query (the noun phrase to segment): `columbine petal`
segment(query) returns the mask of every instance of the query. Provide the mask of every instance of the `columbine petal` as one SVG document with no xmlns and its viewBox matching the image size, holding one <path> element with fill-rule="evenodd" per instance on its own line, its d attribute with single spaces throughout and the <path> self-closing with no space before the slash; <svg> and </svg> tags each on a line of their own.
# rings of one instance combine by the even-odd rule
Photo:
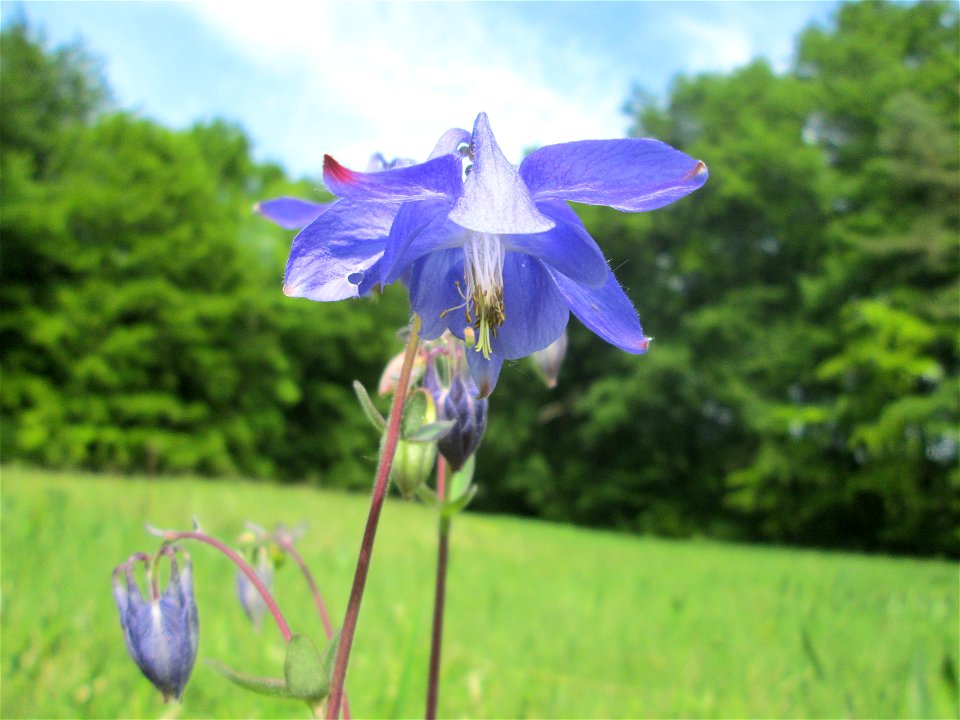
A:
<svg viewBox="0 0 960 720">
<path fill-rule="evenodd" d="M 385 202 L 398 203 L 417 200 L 446 199 L 452 203 L 459 195 L 462 185 L 462 170 L 460 158 L 452 154 L 446 154 L 421 164 L 369 173 L 363 173 L 351 170 L 341 165 L 328 154 L 324 159 L 324 181 L 329 191 L 342 198 L 366 202 Z"/>
<path fill-rule="evenodd" d="M 313 223 L 299 233 L 294 239 L 286 268 L 284 294 L 293 297 L 303 297 L 320 301 L 330 301 L 359 296 L 358 285 L 365 275 L 358 277 L 358 273 L 366 274 L 382 255 L 386 239 L 397 206 L 380 203 L 361 203 L 342 200 L 335 203 Z"/>
<path fill-rule="evenodd" d="M 463 227 L 487 234 L 528 233 L 538 233 L 551 229 L 555 223 L 538 211 L 515 167 L 505 157 L 496 142 L 491 130 L 485 113 L 481 113 L 476 119 L 471 146 L 473 161 L 472 170 L 463 185 L 463 193 L 450 215 L 450 219 Z"/>
<path fill-rule="evenodd" d="M 608 272 L 606 283 L 601 288 L 587 288 L 557 272 L 548 269 L 558 290 L 569 308 L 580 321 L 592 331 L 606 341 L 627 352 L 634 354 L 644 353 L 648 347 L 650 339 L 645 336 L 641 327 L 637 313 L 632 303 L 622 290 L 612 272 Z"/>
<path fill-rule="evenodd" d="M 518 171 L 527 185 L 534 200 L 559 199 L 598 205 L 605 205 L 624 211 L 648 211 L 667 205 L 701 187 L 707 180 L 708 172 L 705 164 L 657 140 L 636 138 L 617 140 L 590 140 L 546 146 L 535 151 L 525 158 Z"/>
<path fill-rule="evenodd" d="M 448 329 L 456 336 L 462 338 L 466 322 L 463 309 L 464 300 L 458 289 L 458 281 L 462 281 L 464 273 L 463 265 L 464 255 L 458 247 L 433 253 L 415 263 L 410 282 L 410 294 L 411 308 L 420 316 L 422 323 L 420 334 L 425 339 L 434 339 Z"/>
<path fill-rule="evenodd" d="M 375 287 L 381 284 L 381 269 L 382 257 L 378 257 L 371 265 L 364 270 L 359 270 L 347 276 L 347 280 L 350 284 L 357 286 L 357 295 L 361 296 L 365 295 Z"/>
<path fill-rule="evenodd" d="M 546 269 L 537 259 L 517 253 L 507 253 L 504 259 L 504 306 L 506 310 L 506 317 L 492 341 L 494 352 L 509 360 L 526 356 L 549 345 L 562 333 L 568 321 L 568 309 Z"/>
<path fill-rule="evenodd" d="M 545 201 L 537 204 L 540 211 L 556 222 L 556 227 L 544 233 L 502 236 L 505 248 L 539 258 L 572 279 L 590 286 L 601 286 L 606 280 L 609 269 L 602 252 L 574 212 L 563 201 Z"/>
<path fill-rule="evenodd" d="M 330 207 L 332 203 L 316 203 L 292 197 L 281 197 L 257 203 L 253 208 L 256 212 L 280 226 L 286 229 L 300 229 L 306 227 Z"/>
<path fill-rule="evenodd" d="M 381 275 L 382 282 L 386 285 L 393 282 L 402 274 L 403 270 L 421 257 L 435 250 L 441 250 L 463 244 L 463 236 L 468 232 L 446 219 L 451 205 L 443 201 L 425 201 L 416 203 L 405 203 L 400 209 L 391 227 L 384 253 Z"/>
<path fill-rule="evenodd" d="M 460 146 L 469 144 L 472 135 L 466 130 L 459 128 L 452 128 L 445 132 L 435 146 L 428 159 L 433 159 L 442 155 L 449 154 L 458 154 Z"/>
<path fill-rule="evenodd" d="M 417 161 L 407 158 L 397 158 L 388 162 L 382 153 L 374 153 L 368 161 L 366 172 L 369 173 L 383 171 L 383 170 L 400 168 L 415 165 Z"/>
<path fill-rule="evenodd" d="M 466 352 L 467 362 L 471 376 L 478 389 L 478 399 L 486 398 L 491 394 L 495 387 L 502 367 L 503 357 L 499 355 L 491 355 L 489 359 L 484 358 L 483 354 L 468 348 Z"/>
</svg>

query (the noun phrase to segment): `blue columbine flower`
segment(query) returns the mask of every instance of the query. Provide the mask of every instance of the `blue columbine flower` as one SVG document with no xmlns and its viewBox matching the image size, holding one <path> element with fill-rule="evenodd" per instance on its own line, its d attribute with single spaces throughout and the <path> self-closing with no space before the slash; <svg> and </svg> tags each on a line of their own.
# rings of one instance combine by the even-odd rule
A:
<svg viewBox="0 0 960 720">
<path fill-rule="evenodd" d="M 521 358 L 547 346 L 562 334 L 571 312 L 601 338 L 630 353 L 644 353 L 649 345 L 633 306 L 620 287 L 598 246 L 565 201 L 604 205 L 628 212 L 647 211 L 665 206 L 701 187 L 709 176 L 704 163 L 653 139 L 592 140 L 546 146 L 529 154 L 517 168 L 504 158 L 484 113 L 479 114 L 472 134 L 458 129 L 448 131 L 426 163 L 373 173 L 354 172 L 325 156 L 324 179 L 328 189 L 340 198 L 295 238 L 287 268 L 285 294 L 319 300 L 332 300 L 358 295 L 378 284 L 407 278 L 412 309 L 422 318 L 421 336 L 432 340 L 447 330 L 471 342 L 468 364 L 481 396 L 487 396 L 495 386 L 503 360 Z M 470 162 L 464 175 L 463 158 Z"/>
<path fill-rule="evenodd" d="M 155 575 L 156 565 L 146 553 L 137 553 L 115 569 L 113 575 L 113 587 L 128 652 L 143 673 L 161 692 L 165 700 L 180 699 L 192 671 L 198 648 L 198 616 L 193 591 L 191 562 L 188 554 L 184 551 L 166 546 L 160 551 L 160 557 L 169 557 L 170 573 L 166 590 L 161 596 Z M 147 582 L 149 601 L 145 599 L 135 578 L 135 569 L 138 562 L 143 562 L 147 567 Z M 181 572 L 176 559 L 177 550 L 184 553 L 184 566 Z"/>
</svg>

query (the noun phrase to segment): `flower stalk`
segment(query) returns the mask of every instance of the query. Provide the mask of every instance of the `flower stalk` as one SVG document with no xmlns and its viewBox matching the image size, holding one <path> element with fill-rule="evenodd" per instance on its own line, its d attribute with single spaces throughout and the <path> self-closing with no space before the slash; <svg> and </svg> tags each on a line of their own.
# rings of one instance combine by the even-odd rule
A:
<svg viewBox="0 0 960 720">
<path fill-rule="evenodd" d="M 199 531 L 184 532 L 176 531 L 160 531 L 160 536 L 167 542 L 190 539 L 205 543 L 215 548 L 228 557 L 247 577 L 261 595 L 270 613 L 273 617 L 283 637 L 285 643 L 289 643 L 293 634 L 271 593 L 253 568 L 242 556 L 220 541 L 213 537 Z"/>
<path fill-rule="evenodd" d="M 371 559 L 379 519 L 386 494 L 390 472 L 399 437 L 401 418 L 410 378 L 419 343 L 420 318 L 415 313 L 410 325 L 410 332 L 398 383 L 392 404 L 378 464 L 368 517 L 363 536 L 354 577 L 335 658 L 328 700 L 327 713 L 328 720 L 337 720 L 339 716 L 349 658 Z"/>
<path fill-rule="evenodd" d="M 328 639 L 333 638 L 333 630 L 326 605 L 312 574 L 302 557 L 296 550 L 289 539 L 278 534 L 276 541 L 283 551 L 290 555 L 301 571 L 312 595 L 319 616 L 323 625 L 325 634 Z"/>
<path fill-rule="evenodd" d="M 448 551 L 451 517 L 441 512 L 438 521 L 438 549 L 432 632 L 425 717 L 429 720 L 435 720 L 437 716 L 437 708 L 439 689 L 439 676 L 442 642 Z M 441 455 L 437 463 L 437 496 L 442 503 L 445 499 L 445 486 L 447 463 Z"/>
</svg>

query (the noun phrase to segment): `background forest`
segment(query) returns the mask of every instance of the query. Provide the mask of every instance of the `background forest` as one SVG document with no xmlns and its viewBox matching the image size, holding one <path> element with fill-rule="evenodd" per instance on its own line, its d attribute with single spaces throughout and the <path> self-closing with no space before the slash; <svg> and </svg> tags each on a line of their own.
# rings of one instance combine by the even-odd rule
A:
<svg viewBox="0 0 960 720">
<path fill-rule="evenodd" d="M 506 367 L 491 402 L 490 426 L 478 461 L 479 509 L 670 536 L 694 535 L 918 554 L 960 555 L 958 316 L 960 54 L 956 3 L 890 4 L 842 4 L 830 28 L 811 27 L 797 38 L 795 65 L 781 74 L 761 60 L 731 73 L 678 77 L 664 103 L 637 89 L 627 103 L 635 135 L 657 137 L 709 163 L 712 178 L 695 198 L 654 214 L 633 216 L 587 206 L 576 209 L 611 261 L 655 343 L 640 359 L 605 346 L 572 320 L 569 351 L 556 389 L 541 387 L 526 363 Z M 222 120 L 176 131 L 113 106 L 94 55 L 81 47 L 49 48 L 36 27 L 10 23 L 0 37 L 0 346 L 3 461 L 113 473 L 249 477 L 366 490 L 373 469 L 376 444 L 349 386 L 354 378 L 373 388 L 408 313 L 403 287 L 350 303 L 321 304 L 287 299 L 279 290 L 291 236 L 250 212 L 254 201 L 285 194 L 324 200 L 319 178 L 290 179 L 279 166 L 254 162 L 244 130 Z"/>
</svg>

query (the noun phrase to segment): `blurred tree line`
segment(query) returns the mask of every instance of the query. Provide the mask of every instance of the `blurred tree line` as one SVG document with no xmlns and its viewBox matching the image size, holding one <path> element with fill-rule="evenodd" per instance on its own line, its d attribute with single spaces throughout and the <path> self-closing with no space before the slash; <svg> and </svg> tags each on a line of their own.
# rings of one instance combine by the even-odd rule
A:
<svg viewBox="0 0 960 720">
<path fill-rule="evenodd" d="M 762 60 L 728 74 L 679 77 L 665 103 L 636 90 L 629 104 L 635 135 L 658 137 L 709 163 L 712 175 L 705 189 L 666 210 L 635 216 L 592 206 L 577 208 L 635 302 L 654 344 L 642 359 L 620 353 L 572 322 L 568 355 L 556 390 L 537 387 L 525 362 L 506 367 L 492 400 L 490 428 L 479 461 L 480 508 L 636 531 L 955 556 L 960 552 L 960 384 L 958 380 L 960 148 L 960 57 L 957 6 L 951 3 L 892 4 L 842 4 L 832 25 L 802 32 L 792 69 L 777 74 Z M 96 63 L 79 47 L 50 50 L 25 23 L 14 23 L 0 37 L 0 357 L 3 459 L 116 472 L 235 474 L 354 488 L 368 485 L 377 443 L 351 396 L 353 378 L 373 387 L 386 359 L 401 347 L 396 335 L 407 315 L 402 287 L 370 300 L 323 305 L 284 298 L 279 285 L 291 236 L 250 213 L 253 201 L 286 193 L 318 198 L 317 182 L 289 180 L 278 166 L 254 163 L 243 131 L 220 121 L 177 132 L 114 108 Z"/>
</svg>

